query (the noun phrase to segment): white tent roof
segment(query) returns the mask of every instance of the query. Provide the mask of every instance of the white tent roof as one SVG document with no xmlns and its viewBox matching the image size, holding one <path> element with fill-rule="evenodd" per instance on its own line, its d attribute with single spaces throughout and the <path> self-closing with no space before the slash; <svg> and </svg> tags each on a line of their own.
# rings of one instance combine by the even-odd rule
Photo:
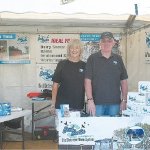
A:
<svg viewBox="0 0 150 150">
<path fill-rule="evenodd" d="M 46 13 L 50 13 L 57 12 L 67 14 L 78 13 L 97 14 L 105 13 L 110 14 L 116 15 L 121 14 L 135 14 L 135 8 L 134 4 L 137 4 L 138 6 L 140 16 L 141 15 L 150 13 L 150 4 L 149 0 L 103 0 L 20 0 L 0 0 L 0 12 L 6 11 L 20 13 L 29 12 Z M 71 1 L 73 2 L 64 5 L 60 5 L 62 1 Z"/>
<path fill-rule="evenodd" d="M 150 10 L 150 4 L 149 0 L 144 0 L 140 1 L 136 0 L 111 0 L 113 1 L 107 0 L 72 0 L 73 2 L 63 5 L 61 4 L 61 0 L 4 0 L 0 0 L 1 5 L 0 6 L 0 26 L 33 26 L 66 27 L 85 27 L 104 28 L 102 27 L 109 28 L 119 28 L 124 29 L 131 28 L 135 30 L 144 26 L 148 26 L 150 23 L 150 16 L 149 18 Z M 135 14 L 135 4 L 139 5 L 138 6 L 138 10 L 139 14 L 137 17 Z"/>
</svg>

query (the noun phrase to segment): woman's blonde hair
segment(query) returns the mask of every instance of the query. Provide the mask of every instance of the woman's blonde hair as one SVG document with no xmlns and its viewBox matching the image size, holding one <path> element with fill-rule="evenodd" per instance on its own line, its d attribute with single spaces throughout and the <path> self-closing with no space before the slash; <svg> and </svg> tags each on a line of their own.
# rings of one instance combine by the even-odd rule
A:
<svg viewBox="0 0 150 150">
<path fill-rule="evenodd" d="M 83 51 L 83 46 L 82 42 L 78 39 L 73 39 L 68 43 L 67 48 L 67 57 L 71 56 L 70 55 L 70 48 L 73 47 L 79 47 L 80 49 L 80 58 Z"/>
</svg>

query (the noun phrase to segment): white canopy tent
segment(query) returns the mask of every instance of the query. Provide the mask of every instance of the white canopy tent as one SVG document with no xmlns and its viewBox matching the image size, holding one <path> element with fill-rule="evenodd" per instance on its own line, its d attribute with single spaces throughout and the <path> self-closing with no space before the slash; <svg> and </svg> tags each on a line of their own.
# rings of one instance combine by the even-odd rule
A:
<svg viewBox="0 0 150 150">
<path fill-rule="evenodd" d="M 0 33 L 28 33 L 34 36 L 37 34 L 66 33 L 76 33 L 100 33 L 104 31 L 110 31 L 114 33 L 122 33 L 121 47 L 123 56 L 128 71 L 129 79 L 129 90 L 133 91 L 137 91 L 137 82 L 141 80 L 150 80 L 150 65 L 144 63 L 144 50 L 147 48 L 145 42 L 145 33 L 150 32 L 150 4 L 149 0 L 104 0 L 74 0 L 67 4 L 62 5 L 60 0 L 5 0 L 0 0 Z M 36 56 L 35 41 L 33 37 L 31 40 L 31 65 L 14 65 L 10 64 L 4 65 L 0 65 L 0 77 L 1 75 L 0 84 L 1 84 L 0 89 L 1 90 L 0 99 L 9 100 L 15 99 L 15 103 L 20 105 L 24 107 L 29 107 L 29 104 L 26 99 L 26 92 L 30 90 L 36 90 Z M 135 3 L 138 7 L 138 15 L 135 14 Z"/>
<path fill-rule="evenodd" d="M 116 15 L 121 14 L 135 14 L 135 9 L 134 4 L 137 4 L 138 6 L 139 14 L 141 15 L 150 13 L 149 12 L 150 3 L 149 0 L 120 0 L 111 0 L 113 1 L 107 0 L 60 0 L 21 0 L 23 1 L 17 0 L 4 0 L 6 1 L 0 0 L 1 5 L 0 8 L 0 12 L 4 11 L 20 13 L 30 12 L 43 13 L 50 13 L 57 12 L 67 14 L 80 13 L 95 14 L 99 14 L 104 13 Z M 65 2 L 73 1 L 69 3 L 64 5 L 61 5 L 61 3 L 67 1 Z"/>
</svg>

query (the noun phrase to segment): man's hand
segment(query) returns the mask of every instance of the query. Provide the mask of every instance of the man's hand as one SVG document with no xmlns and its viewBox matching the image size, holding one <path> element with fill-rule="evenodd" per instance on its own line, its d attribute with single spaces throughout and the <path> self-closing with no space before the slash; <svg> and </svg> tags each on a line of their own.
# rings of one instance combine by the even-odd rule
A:
<svg viewBox="0 0 150 150">
<path fill-rule="evenodd" d="M 120 110 L 122 113 L 122 111 L 127 109 L 127 101 L 121 101 L 120 106 Z"/>
</svg>

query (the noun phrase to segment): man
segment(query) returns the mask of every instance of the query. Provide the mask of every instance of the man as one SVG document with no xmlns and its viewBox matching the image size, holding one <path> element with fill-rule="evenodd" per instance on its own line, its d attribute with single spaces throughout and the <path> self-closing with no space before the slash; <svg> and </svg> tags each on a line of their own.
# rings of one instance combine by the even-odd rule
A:
<svg viewBox="0 0 150 150">
<path fill-rule="evenodd" d="M 86 66 L 85 77 L 85 89 L 87 97 L 87 105 L 89 114 L 93 116 L 118 116 L 120 112 L 121 111 L 126 109 L 128 88 L 127 81 L 128 76 L 124 65 L 122 59 L 119 55 L 112 53 L 112 49 L 115 44 L 114 38 L 112 33 L 110 32 L 103 32 L 101 35 L 101 39 L 99 44 L 101 48 L 99 52 L 93 54 L 88 58 Z"/>
</svg>

